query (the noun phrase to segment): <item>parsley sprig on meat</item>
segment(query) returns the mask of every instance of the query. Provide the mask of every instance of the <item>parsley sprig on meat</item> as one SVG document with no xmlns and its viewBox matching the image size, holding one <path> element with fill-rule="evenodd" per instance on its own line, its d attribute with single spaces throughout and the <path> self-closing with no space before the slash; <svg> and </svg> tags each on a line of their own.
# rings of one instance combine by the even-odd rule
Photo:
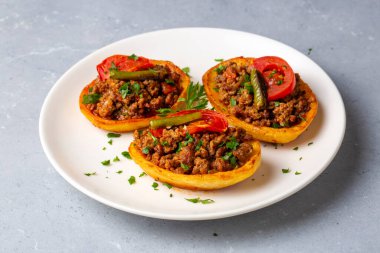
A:
<svg viewBox="0 0 380 253">
<path fill-rule="evenodd" d="M 184 102 L 177 107 L 177 109 L 165 108 L 157 109 L 158 115 L 163 117 L 170 113 L 173 113 L 184 110 L 197 109 L 205 109 L 208 103 L 208 100 L 206 94 L 204 90 L 204 86 L 199 83 L 200 82 L 195 83 L 191 82 L 187 89 L 186 96 L 186 98 L 180 99 L 179 100 L 180 102 Z"/>
</svg>

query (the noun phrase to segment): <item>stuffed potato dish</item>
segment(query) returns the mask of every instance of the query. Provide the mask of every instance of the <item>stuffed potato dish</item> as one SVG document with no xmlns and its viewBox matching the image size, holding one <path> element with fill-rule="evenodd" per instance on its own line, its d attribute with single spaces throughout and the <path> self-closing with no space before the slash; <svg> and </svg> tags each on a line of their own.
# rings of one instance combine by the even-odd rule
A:
<svg viewBox="0 0 380 253">
<path fill-rule="evenodd" d="M 158 120 L 151 121 L 151 128 L 134 132 L 134 139 L 129 148 L 130 154 L 134 161 L 149 175 L 158 180 L 180 188 L 195 190 L 211 190 L 223 188 L 237 183 L 251 176 L 259 166 L 261 161 L 261 152 L 259 142 L 255 140 L 241 128 L 230 127 L 222 114 L 209 110 L 191 110 L 180 112 Z"/>
<path fill-rule="evenodd" d="M 256 139 L 268 142 L 277 143 L 287 143 L 297 138 L 310 124 L 316 115 L 318 106 L 317 99 L 307 84 L 303 82 L 299 75 L 294 73 L 289 64 L 284 60 L 278 57 L 270 56 L 258 58 L 250 58 L 238 57 L 224 61 L 210 69 L 203 76 L 203 83 L 209 100 L 216 110 L 226 115 L 230 124 L 243 128 Z"/>
<path fill-rule="evenodd" d="M 156 117 L 156 111 L 161 108 L 175 108 L 178 103 L 178 99 L 185 96 L 186 90 L 190 82 L 189 77 L 179 68 L 170 61 L 153 60 L 133 55 L 129 56 L 123 55 L 115 55 L 107 58 L 97 66 L 98 77 L 85 87 L 82 91 L 79 98 L 80 109 L 87 119 L 91 121 L 95 126 L 109 131 L 118 132 L 125 132 L 130 131 L 148 126 L 150 120 Z"/>
</svg>

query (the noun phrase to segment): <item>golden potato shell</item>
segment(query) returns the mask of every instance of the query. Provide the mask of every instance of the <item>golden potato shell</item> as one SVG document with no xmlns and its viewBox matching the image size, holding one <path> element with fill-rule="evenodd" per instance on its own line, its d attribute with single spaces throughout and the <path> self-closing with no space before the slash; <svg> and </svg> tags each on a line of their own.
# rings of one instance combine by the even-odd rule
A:
<svg viewBox="0 0 380 253">
<path fill-rule="evenodd" d="M 194 175 L 178 174 L 162 168 L 145 159 L 145 155 L 141 151 L 133 141 L 128 149 L 132 158 L 145 172 L 156 180 L 167 183 L 180 188 L 192 190 L 214 190 L 224 188 L 238 183 L 253 175 L 254 173 L 260 165 L 261 161 L 261 151 L 260 144 L 257 140 L 250 143 L 252 145 L 253 151 L 252 157 L 242 166 L 236 169 L 230 171 L 213 173 L 214 174 L 198 174 Z"/>
<path fill-rule="evenodd" d="M 94 114 L 82 102 L 84 94 L 88 94 L 88 89 L 94 85 L 95 80 L 94 80 L 84 88 L 81 93 L 79 97 L 79 102 L 80 110 L 89 121 L 95 126 L 108 131 L 117 132 L 126 132 L 131 131 L 149 126 L 149 122 L 153 119 L 157 118 L 157 116 L 142 118 L 123 120 L 113 120 L 105 119 Z M 169 61 L 153 60 L 149 60 L 155 65 L 166 66 L 172 71 L 180 75 L 179 87 L 181 88 L 181 92 L 178 98 L 185 98 L 187 88 L 190 83 L 190 78 L 178 67 Z M 179 102 L 178 101 L 171 107 L 175 109 Z"/>
<path fill-rule="evenodd" d="M 317 114 L 318 104 L 316 97 L 308 85 L 300 79 L 300 89 L 305 91 L 307 98 L 313 98 L 310 106 L 310 110 L 305 114 L 304 121 L 302 121 L 298 124 L 291 127 L 276 128 L 261 126 L 255 126 L 244 121 L 229 113 L 226 107 L 218 98 L 218 92 L 213 89 L 216 84 L 215 80 L 218 73 L 214 70 L 221 65 L 225 65 L 231 62 L 233 62 L 240 66 L 253 65 L 255 58 L 236 57 L 225 61 L 211 68 L 204 74 L 202 79 L 206 94 L 210 102 L 218 112 L 222 113 L 226 116 L 229 123 L 235 126 L 243 128 L 255 138 L 262 141 L 274 143 L 287 143 L 292 141 L 298 137 L 301 133 L 305 131 Z"/>
</svg>

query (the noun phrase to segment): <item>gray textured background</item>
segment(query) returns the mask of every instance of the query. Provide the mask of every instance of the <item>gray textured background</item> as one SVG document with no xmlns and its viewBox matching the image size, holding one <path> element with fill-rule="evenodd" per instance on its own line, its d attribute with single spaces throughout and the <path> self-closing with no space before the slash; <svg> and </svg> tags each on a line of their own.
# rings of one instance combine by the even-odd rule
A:
<svg viewBox="0 0 380 253">
<path fill-rule="evenodd" d="M 380 248 L 380 198 L 379 147 L 380 111 L 377 100 L 379 96 L 380 1 L 296 1 L 179 1 L 44 1 L 0 0 L 0 156 L 0 252 L 121 252 L 132 251 L 169 252 L 173 251 L 198 252 L 360 252 L 379 252 Z M 94 201 L 76 190 L 57 174 L 43 153 L 38 137 L 38 119 L 43 100 L 54 83 L 70 66 L 94 50 L 117 40 L 148 31 L 185 26 L 223 27 L 255 33 L 279 40 L 305 53 L 312 48 L 310 57 L 326 70 L 336 84 L 344 99 L 347 113 L 347 131 L 341 150 L 326 171 L 310 185 L 295 195 L 270 207 L 248 214 L 221 220 L 197 222 L 180 222 L 159 220 L 141 217 L 119 211 Z"/>
</svg>

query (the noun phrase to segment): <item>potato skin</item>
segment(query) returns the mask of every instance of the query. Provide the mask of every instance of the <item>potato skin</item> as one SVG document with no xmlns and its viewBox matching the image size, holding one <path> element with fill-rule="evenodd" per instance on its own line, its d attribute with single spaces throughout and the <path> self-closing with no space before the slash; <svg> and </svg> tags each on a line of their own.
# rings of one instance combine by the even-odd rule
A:
<svg viewBox="0 0 380 253">
<path fill-rule="evenodd" d="M 243 128 L 255 138 L 262 141 L 274 143 L 287 143 L 296 139 L 301 133 L 305 131 L 317 114 L 318 106 L 318 102 L 314 94 L 308 85 L 301 80 L 300 89 L 305 91 L 307 98 L 314 98 L 310 105 L 310 109 L 305 116 L 305 121 L 291 127 L 275 128 L 260 126 L 254 126 L 230 114 L 225 106 L 219 101 L 217 92 L 213 90 L 217 73 L 215 70 L 219 65 L 223 65 L 230 62 L 233 62 L 239 65 L 252 65 L 255 59 L 253 58 L 236 57 L 225 61 L 211 68 L 204 74 L 202 78 L 206 94 L 210 102 L 218 112 L 223 113 L 227 118 L 228 122 L 232 125 Z"/>
<path fill-rule="evenodd" d="M 177 174 L 165 169 L 161 168 L 153 163 L 145 159 L 144 155 L 137 147 L 133 141 L 129 147 L 129 152 L 132 158 L 145 172 L 156 180 L 170 184 L 179 188 L 194 190 L 214 190 L 224 188 L 238 183 L 253 175 L 261 163 L 261 149 L 259 141 L 252 141 L 251 144 L 253 148 L 253 155 L 244 165 L 236 169 L 230 171 L 213 173 L 214 174 L 199 174 L 193 175 Z"/>
<path fill-rule="evenodd" d="M 105 119 L 93 114 L 86 106 L 87 105 L 82 104 L 83 96 L 88 93 L 89 88 L 94 85 L 95 80 L 94 80 L 84 88 L 81 93 L 79 97 L 79 103 L 80 109 L 84 116 L 95 126 L 108 131 L 117 132 L 127 132 L 142 128 L 149 126 L 149 122 L 153 119 L 158 118 L 157 116 L 142 118 L 123 120 L 113 120 Z M 182 91 L 179 96 L 179 98 L 184 98 L 186 95 L 186 90 L 190 82 L 190 78 L 178 67 L 169 61 L 155 60 L 150 60 L 153 64 L 158 65 L 165 66 L 174 72 L 180 75 L 180 81 L 179 86 L 181 87 Z M 178 105 L 178 101 L 171 107 L 174 108 Z"/>
</svg>

